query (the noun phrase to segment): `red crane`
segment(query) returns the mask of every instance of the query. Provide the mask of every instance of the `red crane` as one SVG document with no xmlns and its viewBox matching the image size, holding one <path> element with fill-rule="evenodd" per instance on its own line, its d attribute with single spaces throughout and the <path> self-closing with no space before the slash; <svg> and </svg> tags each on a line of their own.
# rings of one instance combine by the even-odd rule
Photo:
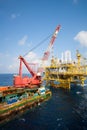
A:
<svg viewBox="0 0 87 130">
<path fill-rule="evenodd" d="M 14 78 L 13 83 L 15 87 L 27 87 L 32 88 L 39 87 L 41 83 L 41 74 L 39 72 L 40 72 L 42 71 L 38 71 L 38 73 L 36 73 L 34 72 L 26 61 L 22 56 L 19 57 L 20 61 L 19 74 L 20 75 L 15 75 Z M 49 45 L 47 50 L 44 54 L 43 59 L 42 57 L 42 61 L 48 60 L 50 53 L 51 50 L 54 42 L 60 29 L 60 25 L 59 24 L 56 28 L 56 29 L 52 37 Z M 32 76 L 32 77 L 25 76 L 24 78 L 22 75 L 22 61 L 26 67 Z"/>
<path fill-rule="evenodd" d="M 21 56 L 19 57 L 20 61 L 19 74 L 19 75 L 14 76 L 14 79 L 13 83 L 15 87 L 25 87 L 34 88 L 38 86 L 39 87 L 41 83 L 41 75 L 40 77 L 39 73 L 35 73 L 31 68 L 24 58 Z M 23 78 L 22 73 L 22 63 L 24 63 L 24 64 L 32 76 L 33 77 L 24 76 Z"/>
<path fill-rule="evenodd" d="M 54 33 L 52 37 L 48 47 L 45 53 L 44 54 L 43 59 L 42 57 L 43 62 L 44 60 L 48 60 L 50 53 L 51 50 L 55 40 L 57 36 L 61 26 L 59 24 L 56 28 Z"/>
<path fill-rule="evenodd" d="M 51 50 L 55 40 L 59 32 L 61 25 L 58 25 L 55 30 L 51 39 L 49 45 L 42 58 L 42 62 L 40 67 L 38 68 L 38 72 L 42 74 L 44 70 L 45 69 L 41 66 L 44 66 L 44 61 L 47 61 L 50 55 Z"/>
</svg>

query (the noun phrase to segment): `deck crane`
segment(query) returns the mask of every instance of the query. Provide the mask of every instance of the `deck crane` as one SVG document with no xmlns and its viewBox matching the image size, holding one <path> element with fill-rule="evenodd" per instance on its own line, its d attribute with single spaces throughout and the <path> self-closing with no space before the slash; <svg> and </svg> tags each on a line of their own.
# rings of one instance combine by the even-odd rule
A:
<svg viewBox="0 0 87 130">
<path fill-rule="evenodd" d="M 25 87 L 32 88 L 39 87 L 41 83 L 41 73 L 43 72 L 38 69 L 39 71 L 36 73 L 32 70 L 30 66 L 25 59 L 21 56 L 19 56 L 20 62 L 19 71 L 19 75 L 15 75 L 14 77 L 13 84 L 15 87 Z M 43 56 L 42 61 L 44 61 L 48 60 L 50 53 L 51 50 L 55 40 L 60 29 L 60 25 L 59 24 L 56 28 L 56 29 L 52 37 L 49 45 L 47 50 L 46 51 Z M 24 78 L 22 75 L 22 61 L 30 73 L 32 77 L 25 76 Z"/>
<path fill-rule="evenodd" d="M 38 86 L 39 87 L 41 83 L 41 75 L 40 77 L 39 73 L 35 73 L 31 68 L 29 64 L 30 63 L 26 63 L 28 62 L 21 56 L 19 56 L 20 62 L 19 71 L 19 75 L 14 76 L 14 82 L 13 83 L 15 87 L 22 87 L 35 88 Z M 27 69 L 30 73 L 32 77 L 24 76 L 23 78 L 22 73 L 22 63 L 24 63 L 24 65 L 25 65 Z"/>
</svg>

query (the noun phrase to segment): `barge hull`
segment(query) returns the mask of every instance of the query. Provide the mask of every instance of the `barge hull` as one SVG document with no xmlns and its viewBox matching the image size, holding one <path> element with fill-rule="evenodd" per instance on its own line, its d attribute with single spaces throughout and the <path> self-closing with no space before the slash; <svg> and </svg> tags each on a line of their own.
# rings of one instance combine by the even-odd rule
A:
<svg viewBox="0 0 87 130">
<path fill-rule="evenodd" d="M 52 93 L 51 95 L 51 91 L 46 92 L 44 95 L 41 95 L 31 98 L 24 99 L 23 101 L 20 101 L 7 106 L 8 107 L 2 107 L 4 108 L 0 109 L 0 124 L 6 123 L 6 122 L 10 121 L 10 120 L 15 118 L 19 115 L 24 113 L 26 111 L 32 108 L 33 107 L 37 106 L 38 104 L 47 100 L 51 97 Z"/>
</svg>

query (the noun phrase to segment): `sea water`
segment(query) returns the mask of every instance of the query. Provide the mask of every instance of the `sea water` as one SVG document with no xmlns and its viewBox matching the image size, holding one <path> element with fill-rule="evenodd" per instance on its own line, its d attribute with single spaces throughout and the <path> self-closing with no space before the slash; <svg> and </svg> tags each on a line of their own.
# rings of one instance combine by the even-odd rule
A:
<svg viewBox="0 0 87 130">
<path fill-rule="evenodd" d="M 21 115 L 10 121 L 2 126 L 0 126 L 0 130 L 87 130 L 87 87 L 86 82 L 84 87 L 79 86 L 81 85 L 76 86 L 72 85 L 70 90 L 67 90 L 59 88 L 52 88 L 50 85 L 50 89 L 52 92 L 52 97 L 47 101 L 42 103 L 26 112 L 22 115 Z M 12 82 L 13 80 L 13 74 L 0 74 L 0 85 L 9 85 L 9 86 L 13 84 Z"/>
</svg>

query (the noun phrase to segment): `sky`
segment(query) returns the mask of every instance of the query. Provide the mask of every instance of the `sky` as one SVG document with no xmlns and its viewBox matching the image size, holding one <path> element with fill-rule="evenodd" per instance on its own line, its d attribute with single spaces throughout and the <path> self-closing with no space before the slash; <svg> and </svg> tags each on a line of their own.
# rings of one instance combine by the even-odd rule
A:
<svg viewBox="0 0 87 130">
<path fill-rule="evenodd" d="M 54 56 L 61 58 L 61 56 L 62 52 L 69 51 L 71 52 L 73 59 L 76 55 L 76 50 L 80 50 L 79 51 L 83 56 L 87 58 L 87 0 L 0 0 L 0 73 L 18 73 L 19 65 L 19 61 L 18 57 L 21 55 L 22 56 L 26 55 L 25 56 L 24 58 L 30 63 L 31 62 L 36 62 L 36 63 L 42 58 L 44 53 L 48 47 L 51 37 L 42 44 L 42 41 L 47 38 L 51 33 L 52 35 L 54 31 L 56 27 L 56 26 L 61 25 L 61 28 L 59 33 L 55 41 L 53 49 Z M 37 47 L 38 48 L 32 50 L 32 47 L 33 48 L 39 44 L 41 45 Z"/>
</svg>

